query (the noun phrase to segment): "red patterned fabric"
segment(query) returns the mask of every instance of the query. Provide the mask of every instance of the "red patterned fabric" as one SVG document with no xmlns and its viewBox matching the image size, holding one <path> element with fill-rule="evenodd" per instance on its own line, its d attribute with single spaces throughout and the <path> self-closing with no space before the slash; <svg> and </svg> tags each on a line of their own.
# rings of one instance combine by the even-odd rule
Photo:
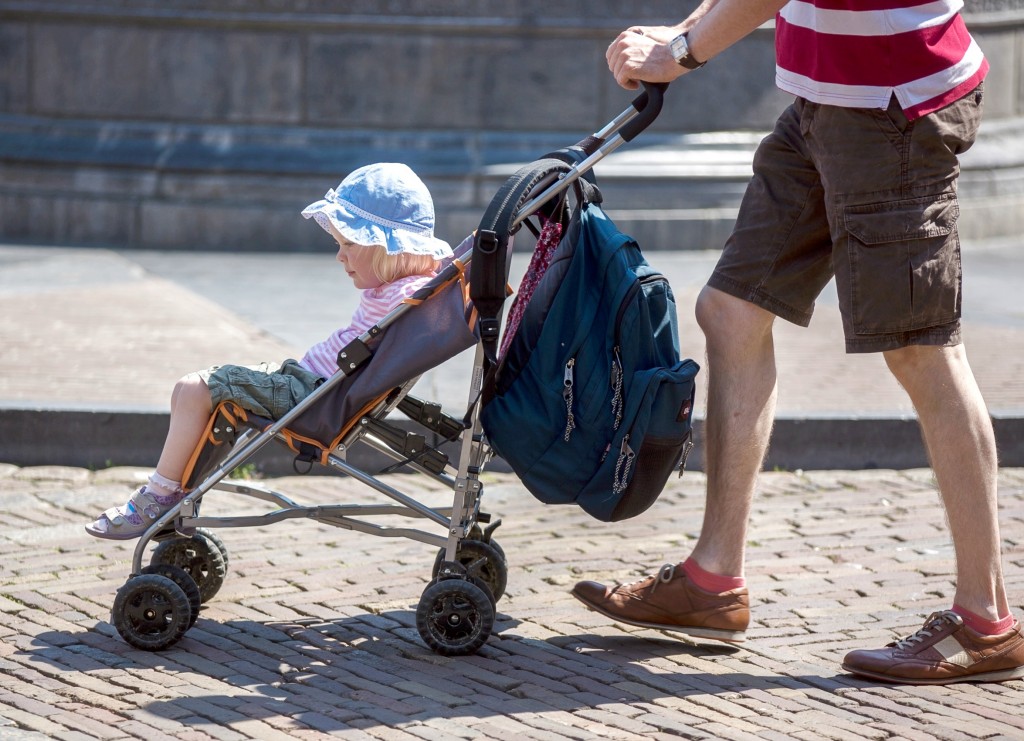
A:
<svg viewBox="0 0 1024 741">
<path fill-rule="evenodd" d="M 525 310 L 537 286 L 547 269 L 552 255 L 560 241 L 562 233 L 562 224 L 557 221 L 547 221 L 542 228 L 528 268 L 523 278 L 511 308 L 499 352 L 499 360 L 503 357 L 511 340 L 515 335 Z"/>
</svg>

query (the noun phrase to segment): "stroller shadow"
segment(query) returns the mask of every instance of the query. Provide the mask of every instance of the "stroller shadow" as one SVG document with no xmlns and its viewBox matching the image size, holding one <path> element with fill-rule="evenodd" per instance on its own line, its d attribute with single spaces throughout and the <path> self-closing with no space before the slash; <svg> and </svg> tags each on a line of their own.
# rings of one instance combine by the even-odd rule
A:
<svg viewBox="0 0 1024 741">
<path fill-rule="evenodd" d="M 325 733 L 463 719 L 478 723 L 522 714 L 589 711 L 604 705 L 643 705 L 642 712 L 673 712 L 680 723 L 704 723 L 707 718 L 687 715 L 687 702 L 709 705 L 738 697 L 737 693 L 783 691 L 812 694 L 866 686 L 848 676 L 814 673 L 815 667 L 800 663 L 784 674 L 766 669 L 757 655 L 732 645 L 691 645 L 646 631 L 641 634 L 566 634 L 532 637 L 537 624 L 526 625 L 499 613 L 493 634 L 477 655 L 441 657 L 423 645 L 415 628 L 415 611 L 396 609 L 335 618 L 288 621 L 236 620 L 221 622 L 201 618 L 176 646 L 156 654 L 125 645 L 111 625 L 101 622 L 82 632 L 45 632 L 35 635 L 20 655 L 46 675 L 60 678 L 65 672 L 92 673 L 91 682 L 108 682 L 117 689 L 143 681 L 148 691 L 121 696 L 121 701 L 137 700 L 138 710 L 200 729 L 258 720 L 283 730 L 312 730 Z"/>
</svg>

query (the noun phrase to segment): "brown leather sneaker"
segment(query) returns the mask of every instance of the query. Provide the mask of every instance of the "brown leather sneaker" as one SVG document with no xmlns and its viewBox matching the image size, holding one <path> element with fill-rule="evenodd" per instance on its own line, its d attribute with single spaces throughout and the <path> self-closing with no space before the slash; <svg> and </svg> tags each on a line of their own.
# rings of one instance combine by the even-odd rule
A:
<svg viewBox="0 0 1024 741">
<path fill-rule="evenodd" d="M 897 683 L 912 684 L 946 684 L 960 682 L 997 682 L 1024 677 L 1024 638 L 1019 620 L 1009 632 L 995 636 L 979 634 L 965 625 L 959 615 L 951 611 L 935 612 L 927 619 L 923 628 L 912 635 L 889 644 L 883 649 L 851 651 L 845 658 L 842 665 L 845 670 L 861 676 Z"/>
<path fill-rule="evenodd" d="M 642 627 L 681 632 L 691 636 L 730 642 L 741 642 L 745 640 L 745 631 L 749 623 L 749 597 L 745 588 L 719 593 L 707 592 L 692 584 L 681 567 L 665 564 L 657 574 L 636 582 L 611 588 L 592 581 L 579 582 L 570 593 L 588 607 L 619 622 Z"/>
</svg>

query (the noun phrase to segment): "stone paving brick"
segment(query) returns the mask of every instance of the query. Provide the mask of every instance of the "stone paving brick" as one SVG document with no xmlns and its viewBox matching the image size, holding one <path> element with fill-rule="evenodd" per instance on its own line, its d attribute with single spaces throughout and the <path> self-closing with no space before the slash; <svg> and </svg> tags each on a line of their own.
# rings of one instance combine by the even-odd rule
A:
<svg viewBox="0 0 1024 741">
<path fill-rule="evenodd" d="M 30 712 L 26 712 L 0 703 L 0 716 L 14 724 L 17 728 L 46 734 L 50 737 L 65 730 L 65 726 L 34 714 Z"/>
<path fill-rule="evenodd" d="M 657 632 L 618 625 L 580 607 L 566 592 L 577 578 L 631 579 L 686 556 L 702 510 L 699 478 L 621 529 L 591 522 L 578 510 L 538 506 L 510 477 L 489 473 L 488 508 L 506 520 L 497 536 L 509 557 L 509 585 L 494 635 L 476 657 L 438 657 L 423 646 L 414 627 L 416 603 L 428 578 L 433 549 L 296 522 L 223 534 L 233 557 L 226 584 L 179 645 L 155 655 L 127 647 L 109 623 L 110 602 L 130 569 L 131 545 L 90 540 L 79 530 L 83 517 L 108 499 L 113 473 L 24 473 L 0 466 L 0 516 L 38 501 L 48 516 L 23 518 L 21 529 L 0 528 L 0 715 L 13 727 L 58 738 L 104 733 L 143 738 L 405 738 L 515 738 L 572 739 L 680 736 L 694 738 L 1020 738 L 1024 682 L 920 688 L 874 685 L 842 675 L 837 663 L 849 648 L 876 645 L 919 628 L 924 615 L 945 605 L 951 595 L 952 559 L 929 477 L 920 472 L 828 472 L 768 474 L 754 515 L 756 538 L 749 548 L 748 572 L 755 622 L 742 648 L 687 642 Z M 306 479 L 271 481 L 271 486 L 329 503 L 339 493 L 356 501 L 372 501 L 353 481 Z M 1015 612 L 1023 609 L 1024 548 L 1012 545 L 1019 522 L 1003 528 L 1012 548 L 1005 562 Z M 1004 510 L 1024 513 L 1024 486 L 1001 489 Z M 77 724 L 31 725 L 46 722 L 74 716 Z M 1001 481 L 1024 479 L 1014 470 L 1001 472 Z M 68 479 L 60 492 L 52 477 Z"/>
</svg>

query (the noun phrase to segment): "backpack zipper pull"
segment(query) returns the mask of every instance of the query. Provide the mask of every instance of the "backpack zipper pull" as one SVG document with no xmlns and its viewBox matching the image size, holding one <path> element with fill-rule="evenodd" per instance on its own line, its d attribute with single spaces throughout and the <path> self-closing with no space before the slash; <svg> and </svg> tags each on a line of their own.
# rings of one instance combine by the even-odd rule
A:
<svg viewBox="0 0 1024 741">
<path fill-rule="evenodd" d="M 678 466 L 678 476 L 682 478 L 688 458 L 694 446 L 692 430 L 687 433 L 687 437 L 683 447 L 681 457 Z"/>
<path fill-rule="evenodd" d="M 623 406 L 624 401 L 622 393 L 623 379 L 623 372 L 619 345 L 613 349 L 613 356 L 610 377 L 611 385 L 613 392 L 611 401 L 612 413 L 614 420 L 613 427 L 613 431 L 618 429 L 622 422 Z"/>
<path fill-rule="evenodd" d="M 564 431 L 563 440 L 569 442 L 572 432 L 575 428 L 575 421 L 572 409 L 573 401 L 574 371 L 575 359 L 573 356 L 566 363 L 564 372 L 563 391 L 563 395 L 566 405 L 566 426 Z"/>
<path fill-rule="evenodd" d="M 612 487 L 613 494 L 620 494 L 627 488 L 631 470 L 635 457 L 635 452 L 628 446 L 629 434 L 625 434 L 620 449 L 620 453 L 616 463 Z"/>
</svg>

